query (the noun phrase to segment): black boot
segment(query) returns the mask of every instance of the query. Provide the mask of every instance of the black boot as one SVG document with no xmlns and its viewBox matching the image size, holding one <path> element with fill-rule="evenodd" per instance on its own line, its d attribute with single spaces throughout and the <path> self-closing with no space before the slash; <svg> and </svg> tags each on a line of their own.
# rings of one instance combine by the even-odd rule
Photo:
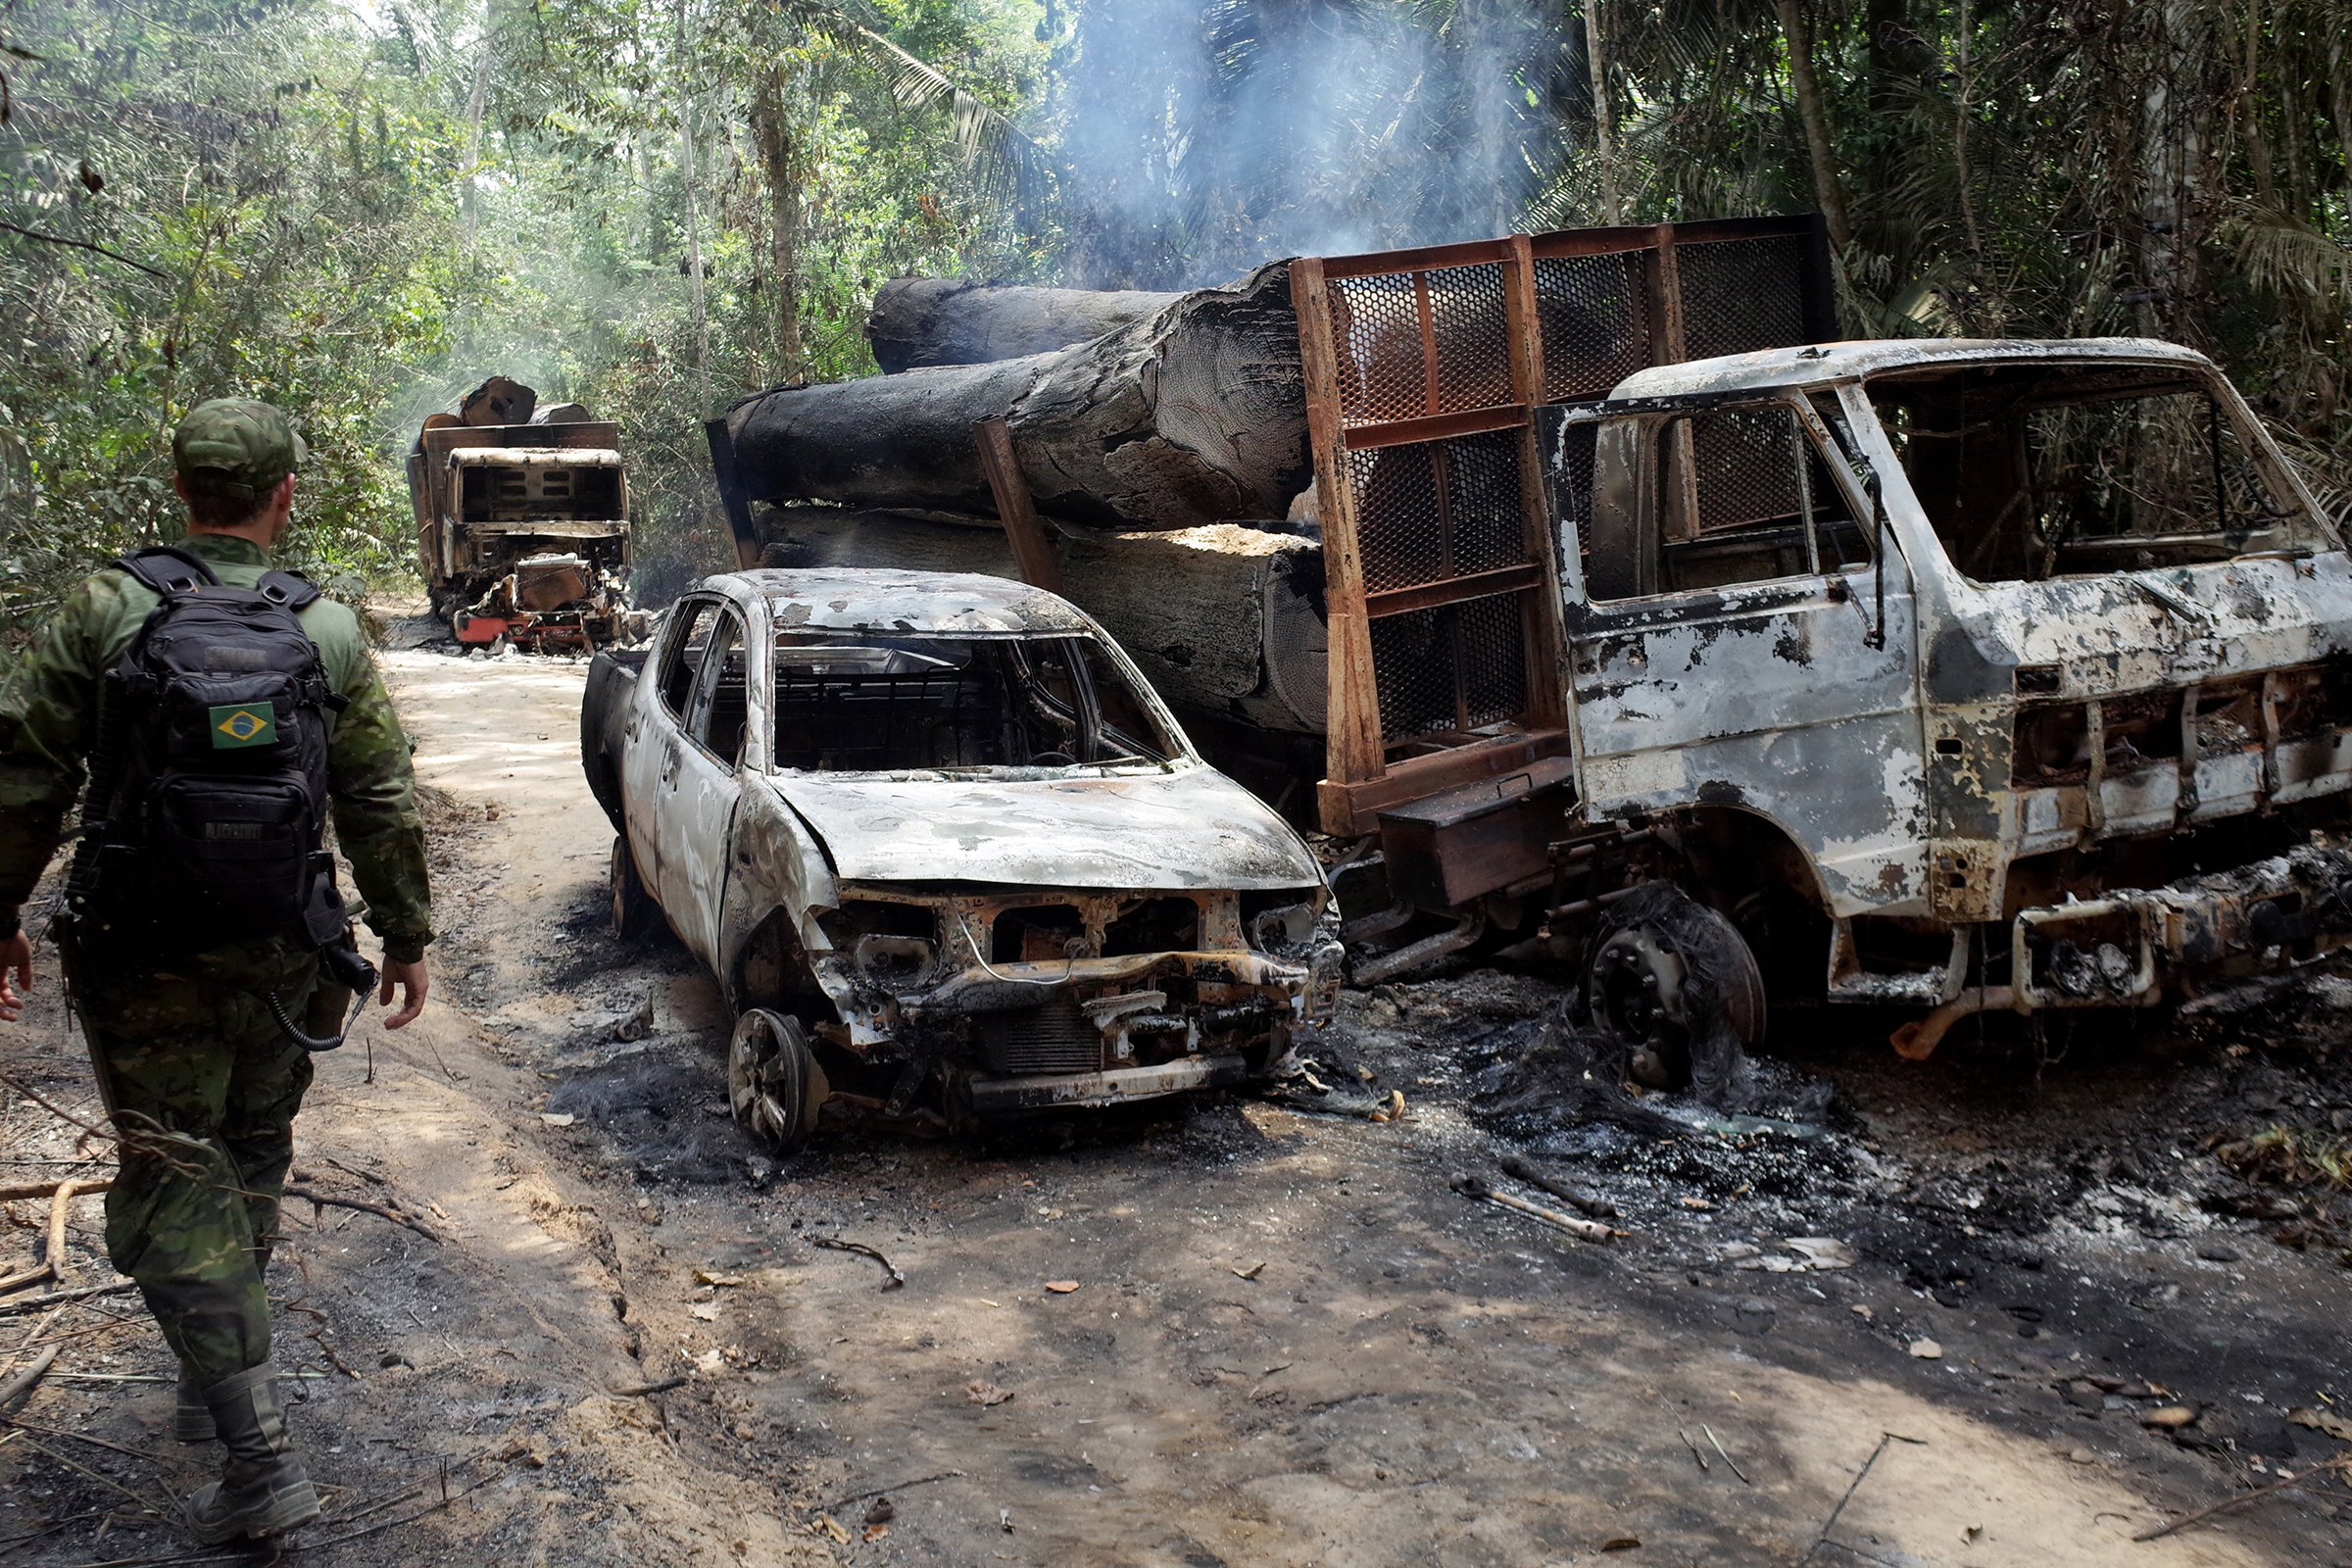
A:
<svg viewBox="0 0 2352 1568">
<path fill-rule="evenodd" d="M 316 1520 L 320 1511 L 319 1501 L 300 1460 L 294 1456 L 277 1398 L 275 1366 L 266 1361 L 205 1390 L 203 1397 L 228 1454 L 220 1481 L 199 1490 L 186 1503 L 186 1524 L 199 1542 L 210 1546 L 243 1536 L 267 1538 Z"/>
<path fill-rule="evenodd" d="M 172 1429 L 174 1440 L 182 1445 L 197 1445 L 214 1442 L 218 1434 L 211 1409 L 205 1401 L 203 1388 L 183 1363 L 180 1371 Z"/>
</svg>

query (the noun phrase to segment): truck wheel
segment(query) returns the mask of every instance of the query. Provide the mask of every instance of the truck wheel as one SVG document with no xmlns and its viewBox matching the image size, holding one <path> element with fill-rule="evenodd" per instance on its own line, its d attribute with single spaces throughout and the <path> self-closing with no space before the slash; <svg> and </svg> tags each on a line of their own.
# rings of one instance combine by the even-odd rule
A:
<svg viewBox="0 0 2352 1568">
<path fill-rule="evenodd" d="M 1762 977 L 1747 944 L 1727 918 L 1673 887 L 1648 889 L 1619 902 L 1588 963 L 1587 990 L 1593 1023 L 1628 1047 L 1628 1076 L 1650 1088 L 1681 1089 L 1698 1077 L 1714 1082 L 1727 1072 L 1740 1050 L 1761 1043 L 1767 1017 Z"/>
<path fill-rule="evenodd" d="M 641 879 L 624 834 L 615 838 L 612 854 L 609 878 L 611 901 L 611 931 L 616 937 L 627 942 L 637 942 L 649 936 L 663 917 L 662 909 Z"/>
<path fill-rule="evenodd" d="M 729 1049 L 728 1075 L 730 1107 L 737 1123 L 782 1154 L 798 1151 L 815 1130 L 818 1108 L 831 1091 L 797 1018 L 760 1007 L 744 1012 L 735 1029 Z"/>
</svg>

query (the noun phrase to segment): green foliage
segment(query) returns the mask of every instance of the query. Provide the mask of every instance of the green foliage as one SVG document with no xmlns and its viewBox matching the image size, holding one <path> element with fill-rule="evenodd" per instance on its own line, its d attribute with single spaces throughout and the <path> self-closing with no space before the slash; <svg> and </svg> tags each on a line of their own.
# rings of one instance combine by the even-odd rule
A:
<svg viewBox="0 0 2352 1568">
<path fill-rule="evenodd" d="M 1848 328 L 1857 335 L 2158 336 L 2209 352 L 2233 375 L 2341 514 L 2352 506 L 2352 209 L 2345 166 L 2352 129 L 2352 58 L 2341 6 L 2327 0 L 2252 0 L 2219 7 L 2177 0 L 1950 4 L 1920 0 L 1803 0 L 1836 176 L 1854 230 L 1840 261 Z M 1600 0 L 1621 154 L 1614 171 L 1630 221 L 1815 207 L 1816 182 L 1778 7 L 1755 0 Z M 1538 222 L 1595 221 L 1598 176 L 1587 133 L 1568 152 L 1532 213 Z M 1567 13 L 1568 42 L 1583 49 L 1581 17 Z M 1592 122 L 1589 90 L 1573 120 L 1580 131 Z"/>
<path fill-rule="evenodd" d="M 278 402 L 298 420 L 314 455 L 299 483 L 296 557 L 346 594 L 402 560 L 409 507 L 384 454 L 380 413 L 416 362 L 440 350 L 465 285 L 449 251 L 447 117 L 381 69 L 378 45 L 326 4 L 265 8 L 166 0 L 137 13 L 88 0 L 47 0 L 8 15 L 7 43 L 39 56 L 13 72 L 10 123 L 0 131 L 6 220 L 19 229 L 101 246 L 112 255 L 17 233 L 0 236 L 0 297 L 17 342 L 0 377 L 0 630 L 22 630 L 98 559 L 178 533 L 167 440 L 177 416 L 202 398 L 235 392 Z"/>
<path fill-rule="evenodd" d="M 797 2 L 396 4 L 368 14 L 323 0 L 162 0 L 135 13 L 98 0 L 24 0 L 0 18 L 8 57 L 9 117 L 0 126 L 0 220 L 28 233 L 0 231 L 0 302 L 16 341 L 0 371 L 0 642 L 16 640 L 96 561 L 178 532 L 167 440 L 176 417 L 202 397 L 233 392 L 276 401 L 295 418 L 314 454 L 299 482 L 295 559 L 345 595 L 413 579 L 413 525 L 402 464 L 419 421 L 491 373 L 508 373 L 621 423 L 633 469 L 646 603 L 731 560 L 710 488 L 701 420 L 736 394 L 786 379 L 871 372 L 859 326 L 873 286 L 893 273 L 984 265 L 1017 275 L 1036 270 L 998 209 L 1030 153 L 1004 114 L 1039 90 L 1025 6 L 1013 0 L 892 0 L 858 17 Z M 779 209 L 752 131 L 756 107 L 784 129 L 786 202 Z M 688 266 L 690 205 L 700 230 L 702 321 Z M 769 232 L 780 210 L 794 232 L 782 281 Z M 691 116 L 695 161 L 681 161 L 680 113 Z"/>
<path fill-rule="evenodd" d="M 2340 6 L 2318 0 L 2234 4 L 1877 0 L 1598 0 L 1614 157 L 1601 167 L 1583 0 L 17 0 L 0 19 L 0 646 L 21 635 L 92 562 L 176 530 L 165 436 L 190 403 L 229 391 L 280 401 L 311 440 L 296 554 L 344 594 L 410 576 L 412 527 L 401 466 L 419 420 L 495 372 L 620 422 L 632 469 L 643 603 L 732 560 L 710 482 L 702 419 L 760 387 L 872 372 L 860 326 L 874 287 L 905 271 L 1092 283 L 1230 276 L 1278 251 L 1421 243 L 1516 226 L 1624 221 L 1803 210 L 1841 192 L 1852 234 L 1838 259 L 1849 329 L 1858 334 L 2167 335 L 2216 354 L 2340 507 L 2352 507 L 2352 219 L 2345 162 L 2352 99 Z M 1788 29 L 1808 40 L 1819 93 L 1800 95 Z"/>
</svg>

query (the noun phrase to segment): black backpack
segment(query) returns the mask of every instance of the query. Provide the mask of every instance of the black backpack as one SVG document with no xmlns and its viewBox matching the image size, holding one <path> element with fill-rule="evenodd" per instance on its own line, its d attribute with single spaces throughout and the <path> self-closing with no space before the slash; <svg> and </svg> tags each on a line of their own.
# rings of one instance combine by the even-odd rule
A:
<svg viewBox="0 0 2352 1568">
<path fill-rule="evenodd" d="M 180 550 L 154 547 L 112 563 L 163 597 L 107 678 L 82 831 L 68 899 L 78 946 L 166 956 L 283 934 L 317 947 L 340 938 L 348 922 L 322 840 L 328 801 L 326 713 L 348 704 L 330 689 L 319 651 L 297 618 L 319 591 L 298 574 L 270 570 L 252 591 L 223 586 L 201 559 Z"/>
</svg>

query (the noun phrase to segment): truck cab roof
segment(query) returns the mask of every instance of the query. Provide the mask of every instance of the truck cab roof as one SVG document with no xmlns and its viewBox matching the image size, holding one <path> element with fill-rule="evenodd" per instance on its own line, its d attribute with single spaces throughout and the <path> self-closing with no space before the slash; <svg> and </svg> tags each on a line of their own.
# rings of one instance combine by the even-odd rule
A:
<svg viewBox="0 0 2352 1568">
<path fill-rule="evenodd" d="M 2029 362 L 2068 363 L 2089 360 L 2147 366 L 2176 366 L 2187 372 L 2210 371 L 2210 362 L 2196 351 L 2161 340 L 2124 336 L 2050 340 L 1901 339 L 1858 340 L 1775 349 L 1648 368 L 1619 382 L 1609 395 L 1611 401 L 1826 385 L 1901 369 Z"/>
</svg>

